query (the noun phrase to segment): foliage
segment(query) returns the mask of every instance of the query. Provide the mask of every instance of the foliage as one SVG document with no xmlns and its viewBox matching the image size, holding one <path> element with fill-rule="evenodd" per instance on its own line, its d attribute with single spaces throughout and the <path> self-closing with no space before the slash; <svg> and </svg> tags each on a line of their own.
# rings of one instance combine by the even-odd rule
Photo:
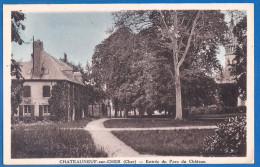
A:
<svg viewBox="0 0 260 167">
<path fill-rule="evenodd" d="M 122 92 L 119 87 L 123 88 L 125 86 L 124 83 L 129 82 L 134 82 L 131 77 L 131 73 L 130 68 L 132 60 L 131 60 L 133 52 L 134 40 L 134 36 L 129 29 L 125 28 L 119 29 L 108 38 L 106 39 L 100 44 L 96 46 L 94 55 L 93 56 L 93 75 L 95 83 L 97 88 L 101 89 L 103 87 L 106 92 L 106 96 L 110 98 L 114 104 L 116 111 L 122 107 L 122 101 L 117 99 L 121 98 Z M 126 103 L 126 99 L 125 100 Z"/>
<path fill-rule="evenodd" d="M 21 74 L 21 70 L 20 66 L 21 66 L 19 62 L 18 62 L 13 59 L 11 59 L 11 76 L 13 76 L 17 79 L 16 80 L 12 80 L 11 85 L 11 101 L 12 119 L 13 119 L 14 114 L 16 114 L 18 113 L 17 109 L 19 105 L 22 101 L 22 89 L 23 79 L 24 79 L 22 75 Z"/>
<path fill-rule="evenodd" d="M 164 110 L 173 112 L 176 104 L 178 104 L 179 114 L 181 110 L 180 106 L 181 88 L 179 81 L 181 80 L 181 85 L 184 85 L 182 90 L 185 90 L 182 105 L 186 106 L 193 105 L 208 105 L 214 103 L 216 91 L 214 81 L 212 75 L 219 70 L 220 65 L 216 57 L 216 45 L 225 39 L 221 31 L 225 31 L 226 26 L 224 22 L 223 14 L 218 11 L 204 11 L 198 14 L 198 11 L 123 11 L 114 13 L 116 31 L 95 48 L 95 52 L 93 56 L 93 74 L 95 81 L 102 85 L 106 85 L 106 93 L 114 102 L 115 109 L 128 111 L 138 109 L 142 115 L 144 112 L 151 114 L 156 110 L 162 111 Z M 178 49 L 173 49 L 174 44 L 178 43 Z M 176 103 L 176 89 L 178 92 L 178 102 Z M 198 16 L 196 24 L 191 20 L 196 20 L 197 14 Z M 172 24 L 174 19 L 177 25 Z M 176 70 L 181 71 L 180 75 Z M 194 87 L 194 83 L 199 86 Z M 202 92 L 196 96 L 197 92 Z M 192 33 L 190 29 L 194 29 Z M 179 85 L 177 89 L 175 85 Z M 188 96 L 192 93 L 193 96 Z M 178 118 L 181 118 L 180 113 Z M 178 30 L 174 29 L 175 26 Z"/>
<path fill-rule="evenodd" d="M 231 66 L 233 67 L 231 73 L 235 78 L 238 86 L 239 92 L 242 96 L 242 100 L 246 100 L 246 96 L 247 86 L 246 84 L 247 80 L 247 18 L 245 15 L 237 24 L 234 28 L 233 32 L 237 39 L 238 44 L 235 52 L 236 56 L 234 59 L 235 63 Z"/>
<path fill-rule="evenodd" d="M 11 41 L 14 42 L 18 43 L 19 45 L 23 45 L 21 44 L 25 42 L 21 39 L 20 35 L 20 32 L 18 31 L 25 30 L 26 27 L 20 22 L 23 21 L 25 18 L 25 14 L 20 11 L 12 11 L 11 14 Z M 17 78 L 15 79 L 20 79 L 24 77 L 21 76 L 21 72 L 20 63 L 13 59 L 11 59 L 11 76 L 15 76 Z"/>
<path fill-rule="evenodd" d="M 68 61 L 67 56 L 66 52 L 65 54 L 64 52 L 64 58 L 60 58 L 61 61 L 65 63 L 71 67 L 72 67 L 74 73 L 75 72 L 80 72 L 83 76 L 84 72 L 84 69 L 81 64 L 80 62 L 77 66 L 74 62 L 70 61 Z"/>
<path fill-rule="evenodd" d="M 101 86 L 96 83 L 95 82 L 92 72 L 92 66 L 87 62 L 85 69 L 84 69 L 80 63 L 77 65 L 73 64 L 75 63 L 71 61 L 68 61 L 66 52 L 65 54 L 64 52 L 64 58 L 61 58 L 59 59 L 68 65 L 73 68 L 73 72 L 79 72 L 82 74 L 83 82 L 85 88 L 80 88 L 78 89 L 83 89 L 79 91 L 87 91 L 84 96 L 78 97 L 79 98 L 83 100 L 82 103 L 84 103 L 84 99 L 86 102 L 86 100 L 90 102 L 90 103 L 99 102 L 104 99 L 105 99 L 105 94 Z"/>
<path fill-rule="evenodd" d="M 228 118 L 225 123 L 218 124 L 218 128 L 216 131 L 215 135 L 205 138 L 205 144 L 203 150 L 203 154 L 207 155 L 208 156 L 221 156 L 225 155 L 232 156 L 246 156 L 246 139 L 247 135 L 246 128 L 246 117 L 240 117 L 236 117 Z"/>
<path fill-rule="evenodd" d="M 12 57 L 11 62 L 11 76 L 13 76 L 19 81 L 12 81 L 11 90 L 11 102 L 12 116 L 12 120 L 15 113 L 16 114 L 18 113 L 17 109 L 19 105 L 22 101 L 22 99 L 21 95 L 22 91 L 20 88 L 18 89 L 22 83 L 23 82 L 19 79 L 23 79 L 23 77 L 21 74 L 21 72 L 20 63 L 15 60 Z M 25 42 L 21 39 L 19 32 L 21 30 L 25 30 L 25 26 L 20 22 L 23 21 L 25 19 L 25 15 L 20 11 L 12 11 L 11 14 L 11 41 L 14 42 L 18 43 L 20 45 Z"/>
<path fill-rule="evenodd" d="M 70 104 L 70 103 L 69 99 L 72 99 L 71 96 L 69 97 L 69 90 L 68 92 L 69 87 L 67 83 L 63 82 L 60 82 L 58 83 L 52 87 L 51 93 L 51 97 L 49 99 L 49 103 L 51 107 L 53 113 L 51 114 L 55 115 L 56 119 L 59 120 L 65 119 L 68 117 L 67 112 L 68 114 L 68 108 Z"/>
<path fill-rule="evenodd" d="M 191 70 L 185 70 L 184 72 L 183 70 L 182 81 L 183 103 L 184 108 L 185 107 L 191 107 L 208 106 L 213 105 L 217 103 L 217 97 L 216 99 L 218 87 L 216 83 L 213 78 L 210 77 L 206 75 L 202 72 L 198 73 L 190 72 L 186 72 Z"/>
<path fill-rule="evenodd" d="M 12 113 L 11 115 L 13 120 L 14 113 L 15 114 L 19 113 L 18 112 L 17 109 L 19 105 L 22 101 L 22 87 L 23 81 L 21 80 L 12 80 L 11 87 L 11 109 Z"/>
<path fill-rule="evenodd" d="M 92 97 L 91 87 L 81 85 L 71 84 L 70 84 L 66 82 L 58 82 L 57 84 L 52 87 L 51 96 L 49 100 L 49 103 L 53 112 L 52 114 L 55 115 L 55 119 L 60 120 L 67 120 L 67 118 L 72 116 L 72 109 L 75 108 L 75 120 L 77 120 L 81 119 L 82 114 L 82 110 L 86 111 L 88 105 L 91 101 Z M 68 111 L 70 107 L 71 111 Z"/>
<path fill-rule="evenodd" d="M 16 78 L 16 79 L 20 80 L 18 79 L 23 79 L 23 76 L 21 74 L 21 70 L 20 65 L 21 67 L 20 63 L 13 59 L 11 59 L 11 76 L 15 76 Z"/>
<path fill-rule="evenodd" d="M 233 83 L 226 83 L 218 85 L 219 99 L 222 106 L 233 106 L 233 107 L 237 106 L 237 98 L 238 96 L 237 85 Z"/>
<path fill-rule="evenodd" d="M 23 45 L 21 44 L 25 42 L 21 39 L 20 35 L 20 32 L 18 31 L 25 30 L 26 27 L 21 22 L 25 20 L 26 19 L 25 14 L 20 11 L 12 11 L 11 14 L 11 41 L 13 41 L 19 44 L 19 45 Z"/>
<path fill-rule="evenodd" d="M 246 113 L 246 106 L 233 107 L 227 106 L 210 106 L 206 107 L 193 107 L 189 110 L 189 114 L 190 116 L 194 115 L 198 115 L 213 114 L 220 114 L 237 113 Z"/>
<path fill-rule="evenodd" d="M 21 73 L 20 63 L 15 61 L 14 59 L 11 59 L 11 76 L 13 76 L 17 79 L 16 80 L 12 80 L 11 85 L 11 101 L 12 119 L 13 119 L 14 114 L 16 114 L 18 113 L 17 109 L 19 105 L 22 101 L 22 91 L 23 79 L 24 79 Z"/>
<path fill-rule="evenodd" d="M 102 157 L 108 156 L 103 151 L 97 150 L 90 135 L 87 131 L 83 130 L 66 130 L 54 127 L 47 127 L 43 126 L 40 128 L 38 127 L 37 129 L 25 130 L 22 128 L 17 128 L 11 131 L 11 157 L 14 158 L 69 158 Z"/>
<path fill-rule="evenodd" d="M 150 49 L 150 47 L 144 47 L 147 55 L 158 55 L 158 53 L 168 53 L 170 62 L 169 64 L 165 64 L 169 68 L 173 81 L 172 85 L 175 87 L 176 115 L 176 119 L 182 119 L 182 100 L 180 75 L 184 69 L 189 69 L 196 72 L 201 71 L 208 75 L 212 73 L 212 70 L 220 67 L 220 66 L 216 58 L 216 45 L 224 41 L 224 35 L 222 32 L 226 30 L 226 25 L 224 21 L 224 15 L 219 11 L 196 11 L 188 10 L 184 11 L 178 10 L 173 11 L 124 11 L 113 13 L 116 21 L 115 24 L 118 27 L 128 27 L 135 32 L 142 32 L 142 30 L 152 30 L 147 33 L 148 39 L 150 36 L 150 42 L 154 43 L 154 49 Z"/>
</svg>

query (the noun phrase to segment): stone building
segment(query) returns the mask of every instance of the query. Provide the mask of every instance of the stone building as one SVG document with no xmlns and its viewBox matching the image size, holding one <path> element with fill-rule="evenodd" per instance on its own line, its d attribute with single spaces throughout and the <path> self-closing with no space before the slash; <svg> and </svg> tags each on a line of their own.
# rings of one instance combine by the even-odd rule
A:
<svg viewBox="0 0 260 167">
<path fill-rule="evenodd" d="M 21 62 L 21 73 L 23 77 L 23 85 L 22 102 L 19 106 L 18 113 L 14 115 L 22 119 L 31 117 L 43 119 L 51 116 L 52 114 L 51 108 L 48 101 L 50 97 L 52 87 L 59 82 L 66 82 L 74 93 L 74 86 L 83 86 L 83 81 L 82 76 L 80 72 L 74 72 L 72 67 L 61 61 L 53 57 L 44 51 L 43 47 L 43 43 L 39 40 L 33 42 L 33 50 L 32 59 L 28 62 Z M 75 120 L 76 117 L 84 117 L 84 110 L 80 111 L 76 111 L 75 107 L 69 106 L 68 110 L 67 119 L 70 120 Z M 76 116 L 75 113 L 79 113 L 79 116 Z M 73 96 L 77 96 L 76 94 Z"/>
</svg>

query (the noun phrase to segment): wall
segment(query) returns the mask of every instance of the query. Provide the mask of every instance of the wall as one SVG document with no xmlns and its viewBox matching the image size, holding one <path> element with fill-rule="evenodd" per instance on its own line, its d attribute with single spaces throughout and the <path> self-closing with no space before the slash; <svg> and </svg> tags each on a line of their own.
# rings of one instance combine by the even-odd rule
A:
<svg viewBox="0 0 260 167">
<path fill-rule="evenodd" d="M 31 97 L 22 98 L 24 99 L 20 105 L 34 105 L 35 112 L 35 116 L 39 116 L 39 105 L 46 105 L 50 104 L 48 102 L 49 97 L 43 97 L 43 86 L 50 86 L 50 89 L 52 89 L 52 85 L 53 87 L 56 83 L 57 82 L 49 81 L 25 81 L 23 85 L 24 86 L 30 86 L 31 88 Z M 49 113 L 43 113 L 43 116 L 49 115 Z M 19 112 L 17 115 L 18 116 Z"/>
</svg>

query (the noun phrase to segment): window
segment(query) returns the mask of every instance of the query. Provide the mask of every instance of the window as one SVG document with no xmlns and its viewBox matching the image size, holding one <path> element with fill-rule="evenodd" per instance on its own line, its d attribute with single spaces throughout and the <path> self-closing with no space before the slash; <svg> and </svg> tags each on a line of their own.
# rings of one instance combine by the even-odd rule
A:
<svg viewBox="0 0 260 167">
<path fill-rule="evenodd" d="M 50 109 L 49 105 L 43 105 L 44 114 L 45 113 L 50 113 Z"/>
<path fill-rule="evenodd" d="M 31 97 L 31 90 L 30 86 L 24 86 L 23 89 L 23 97 Z"/>
<path fill-rule="evenodd" d="M 24 113 L 31 113 L 31 106 L 29 105 L 24 105 Z"/>
<path fill-rule="evenodd" d="M 50 86 L 43 86 L 43 97 L 50 97 Z"/>
</svg>

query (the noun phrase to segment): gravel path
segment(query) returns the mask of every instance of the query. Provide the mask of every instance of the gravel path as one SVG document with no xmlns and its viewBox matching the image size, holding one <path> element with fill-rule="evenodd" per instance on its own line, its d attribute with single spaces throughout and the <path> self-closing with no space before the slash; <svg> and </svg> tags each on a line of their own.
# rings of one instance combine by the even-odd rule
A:
<svg viewBox="0 0 260 167">
<path fill-rule="evenodd" d="M 105 118 L 96 120 L 93 121 L 88 123 L 86 127 L 84 129 L 90 132 L 91 135 L 96 146 L 100 149 L 104 150 L 108 155 L 108 157 L 126 157 L 149 156 L 147 155 L 141 155 L 116 137 L 110 132 L 113 131 L 126 131 L 147 130 L 169 130 L 190 129 L 215 129 L 218 127 L 216 126 L 195 126 L 175 127 L 164 127 L 144 128 L 105 128 L 103 122 L 104 122 L 109 119 L 108 118 Z"/>
<path fill-rule="evenodd" d="M 136 157 L 141 155 L 116 137 L 109 131 L 105 130 L 103 123 L 105 121 L 109 119 L 100 119 L 88 123 L 86 127 L 84 129 L 89 131 L 92 137 L 95 144 L 99 149 L 103 149 L 108 155 L 108 157 Z"/>
</svg>

